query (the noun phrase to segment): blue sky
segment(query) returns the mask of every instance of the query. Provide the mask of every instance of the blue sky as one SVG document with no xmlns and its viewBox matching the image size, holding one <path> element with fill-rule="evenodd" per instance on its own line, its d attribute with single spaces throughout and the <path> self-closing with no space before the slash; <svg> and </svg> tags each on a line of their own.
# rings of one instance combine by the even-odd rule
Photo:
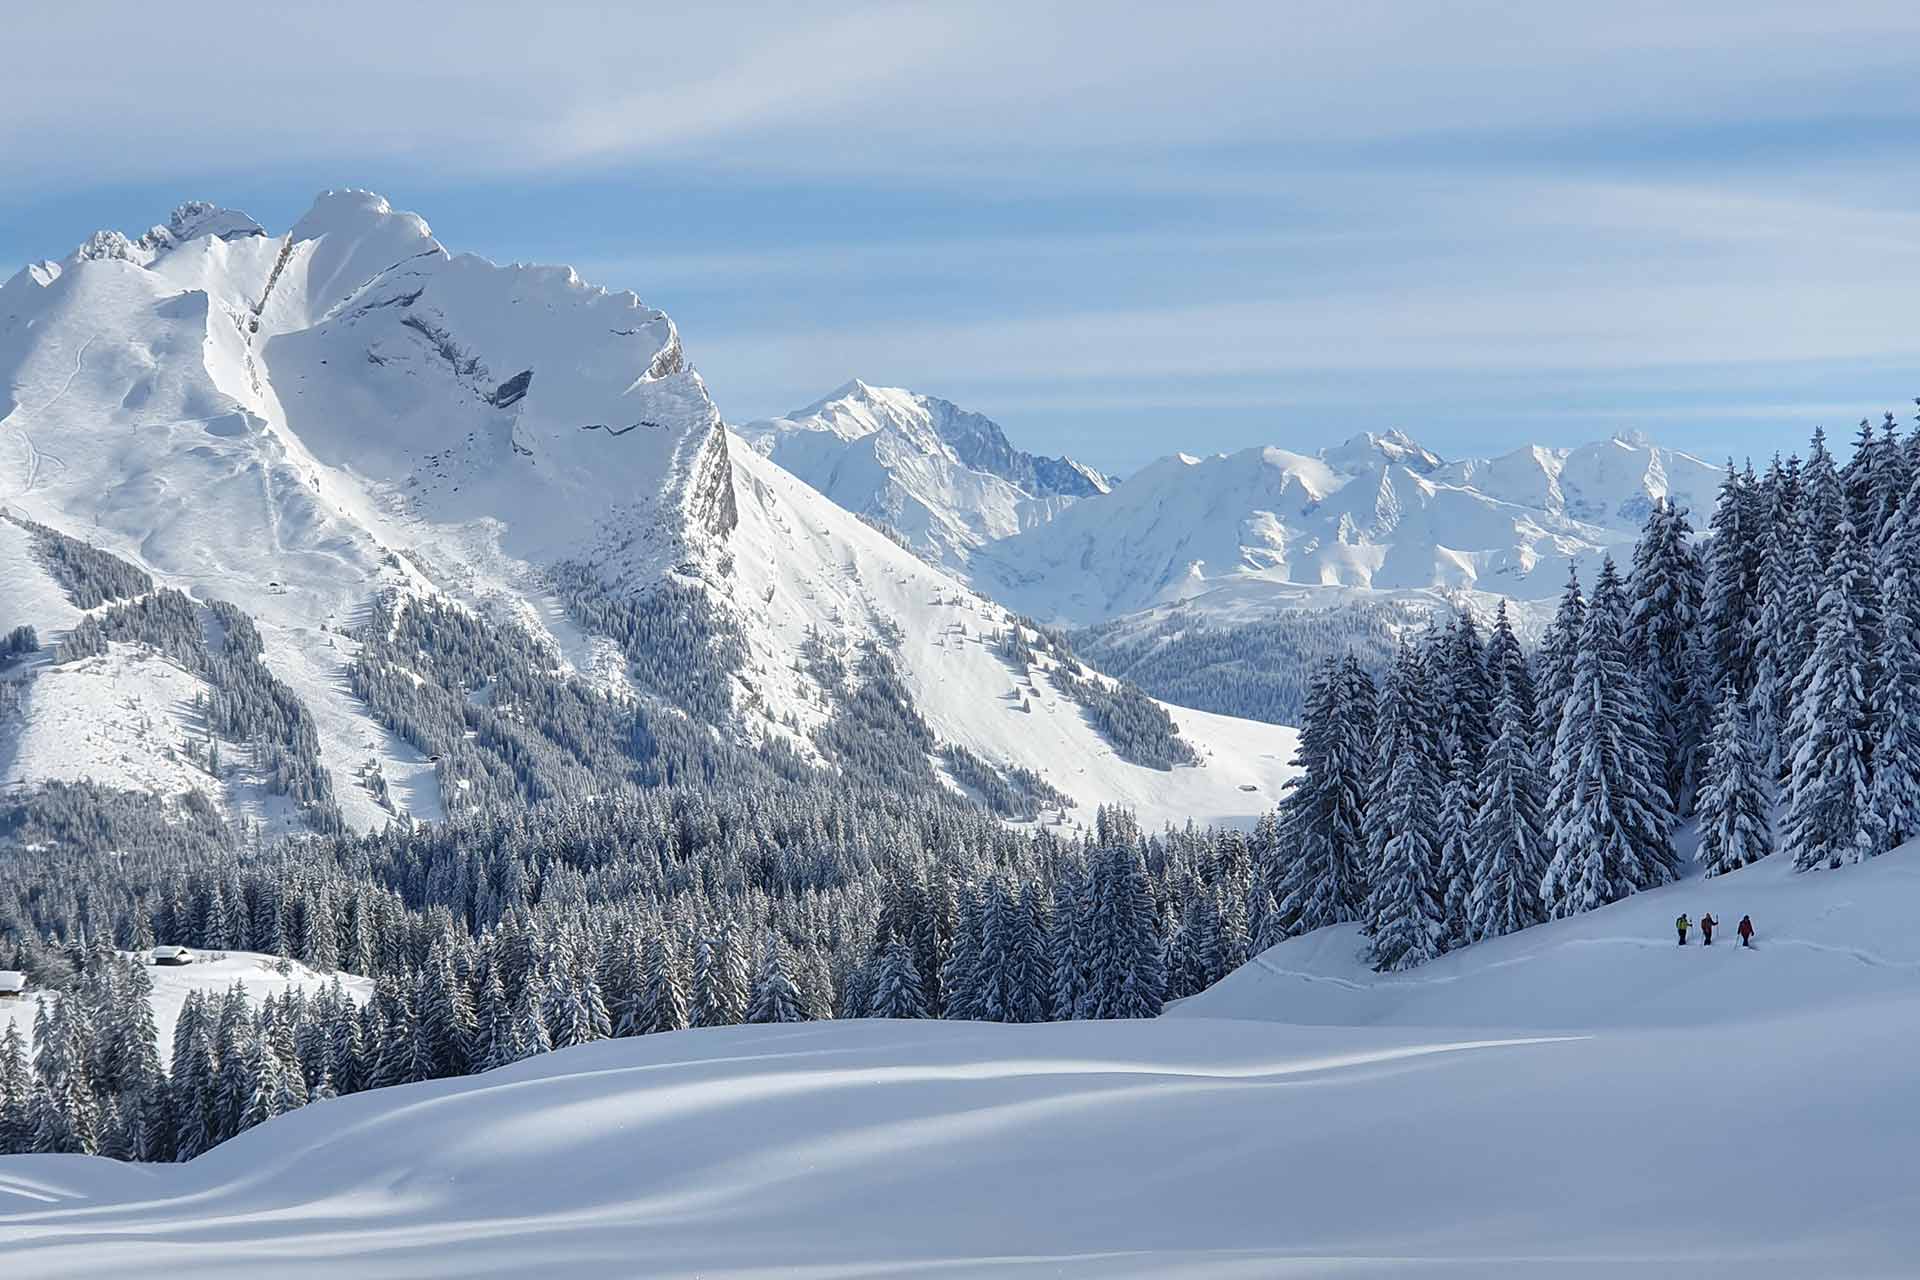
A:
<svg viewBox="0 0 1920 1280">
<path fill-rule="evenodd" d="M 11 14 L 9 76 L 0 81 L 0 270 L 67 251 L 95 227 L 144 228 L 185 197 L 216 199 L 284 228 L 323 186 L 370 186 L 427 217 L 448 246 L 500 259 L 560 261 L 669 310 L 726 416 L 741 421 L 801 406 L 852 376 L 938 393 L 998 418 L 1020 444 L 1125 472 L 1164 452 L 1330 444 L 1359 430 L 1401 427 L 1449 457 L 1635 430 L 1706 456 L 1784 451 L 1920 395 L 1920 77 L 1920 5 L 1879 3 L 1341 4 L 1047 5 L 801 6 L 374 5 L 353 1 L 300 13 L 186 21 L 118 2 Z"/>
</svg>

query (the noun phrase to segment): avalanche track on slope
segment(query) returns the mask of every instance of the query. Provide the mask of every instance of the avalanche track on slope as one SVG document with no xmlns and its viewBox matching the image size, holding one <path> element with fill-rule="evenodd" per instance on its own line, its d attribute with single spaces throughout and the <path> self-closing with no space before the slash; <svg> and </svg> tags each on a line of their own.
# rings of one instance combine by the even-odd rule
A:
<svg viewBox="0 0 1920 1280">
<path fill-rule="evenodd" d="M 1920 1236 L 1920 1195 L 1906 1169 L 1920 1126 L 1910 1067 L 1920 1048 L 1920 950 L 1908 926 L 1920 899 L 1920 845 L 1865 866 L 1795 878 L 1770 863 L 1705 884 L 1690 882 L 1464 952 L 1415 974 L 1383 979 L 1353 965 L 1348 930 L 1292 940 L 1162 1020 L 1029 1026 L 869 1021 L 701 1030 L 582 1046 L 485 1075 L 325 1101 L 269 1122 L 185 1166 L 129 1167 L 74 1156 L 0 1159 L 0 1242 L 14 1275 L 84 1277 L 163 1268 L 207 1276 L 793 1276 L 1147 1277 L 1420 1276 L 1892 1277 L 1909 1275 Z M 1727 921 L 1750 909 L 1761 927 L 1760 949 L 1673 947 L 1672 915 L 1711 907 Z M 1688 996 L 1654 1009 L 1655 971 Z M 1271 968 L 1313 970 L 1317 984 L 1272 974 Z"/>
</svg>

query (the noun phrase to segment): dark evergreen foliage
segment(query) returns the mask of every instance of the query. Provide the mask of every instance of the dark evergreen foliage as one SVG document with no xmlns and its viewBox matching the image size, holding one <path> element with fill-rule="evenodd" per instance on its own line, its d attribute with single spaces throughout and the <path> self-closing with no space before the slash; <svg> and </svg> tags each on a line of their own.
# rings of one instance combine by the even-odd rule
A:
<svg viewBox="0 0 1920 1280">
<path fill-rule="evenodd" d="M 1153 697 L 1177 705 L 1271 723 L 1300 725 L 1310 693 L 1310 674 L 1327 660 L 1351 654 L 1372 677 L 1384 671 L 1392 659 L 1396 633 L 1410 621 L 1407 611 L 1385 605 L 1355 605 L 1341 608 L 1288 613 L 1248 625 L 1222 627 L 1175 607 L 1147 628 L 1128 618 L 1078 631 L 1071 638 L 1076 651 L 1103 672 L 1137 685 Z"/>
<path fill-rule="evenodd" d="M 77 607 L 88 611 L 108 602 L 133 599 L 154 590 L 151 576 L 128 562 L 49 527 L 0 508 L 0 515 L 31 535 L 34 551 L 40 562 Z"/>
</svg>

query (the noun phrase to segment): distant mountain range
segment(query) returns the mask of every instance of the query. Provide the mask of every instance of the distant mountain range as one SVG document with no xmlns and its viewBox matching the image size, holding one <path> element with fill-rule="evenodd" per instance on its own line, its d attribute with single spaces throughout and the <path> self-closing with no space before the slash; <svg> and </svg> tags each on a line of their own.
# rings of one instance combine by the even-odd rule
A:
<svg viewBox="0 0 1920 1280">
<path fill-rule="evenodd" d="M 1654 500 L 1669 497 L 1701 514 L 1709 510 L 1722 468 L 1632 435 L 1569 449 L 1527 446 L 1493 458 L 1447 461 L 1400 431 L 1358 434 L 1337 446 L 1307 454 L 1273 447 L 1202 457 L 1175 453 L 1117 484 L 1070 459 L 1037 459 L 1018 451 L 992 421 L 930 396 L 855 382 L 796 415 L 741 429 L 754 446 L 843 506 L 892 528 L 921 554 L 966 575 L 976 589 L 1040 620 L 1086 625 L 1176 603 L 1240 619 L 1276 609 L 1441 592 L 1489 593 L 1527 601 L 1557 594 L 1571 564 L 1595 566 L 1603 553 L 1629 547 Z"/>
</svg>

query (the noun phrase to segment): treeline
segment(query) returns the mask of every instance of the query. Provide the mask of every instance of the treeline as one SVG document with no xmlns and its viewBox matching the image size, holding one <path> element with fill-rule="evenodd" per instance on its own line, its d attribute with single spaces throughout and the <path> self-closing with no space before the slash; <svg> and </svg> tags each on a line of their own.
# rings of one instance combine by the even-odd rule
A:
<svg viewBox="0 0 1920 1280">
<path fill-rule="evenodd" d="M 1155 698 L 1181 706 L 1270 723 L 1298 726 L 1304 713 L 1311 673 L 1328 659 L 1351 653 L 1376 677 L 1390 666 L 1400 633 L 1420 620 L 1408 608 L 1354 603 L 1345 607 L 1283 613 L 1262 621 L 1228 627 L 1215 625 L 1192 613 L 1176 608 L 1146 627 L 1131 619 L 1121 619 L 1074 632 L 1073 647 L 1105 674 L 1131 682 Z"/>
<path fill-rule="evenodd" d="M 1082 665 L 1065 633 L 1019 616 L 996 642 L 996 652 L 1012 667 L 1019 678 L 1028 679 L 1039 652 L 1055 660 L 1047 674 L 1061 693 L 1082 706 L 1090 723 L 1123 761 L 1164 771 L 1200 761 L 1166 710 L 1127 680 L 1102 678 Z M 1028 639 L 1029 630 L 1038 637 L 1038 646 Z"/>
<path fill-rule="evenodd" d="M 351 686 L 379 722 L 435 762 L 442 796 L 449 814 L 585 798 L 625 788 L 727 780 L 742 785 L 798 778 L 812 772 L 790 749 L 776 741 L 750 748 L 735 745 L 709 726 L 673 709 L 617 697 L 564 673 L 551 649 L 518 624 L 489 620 L 439 598 L 390 595 L 376 601 L 369 621 L 357 634 L 361 647 L 348 673 Z"/>
<path fill-rule="evenodd" d="M 969 804 L 846 784 L 768 788 L 663 787 L 592 802 L 474 816 L 446 824 L 268 846 L 175 825 L 162 840 L 112 853 L 99 836 L 138 836 L 137 801 L 79 787 L 0 810 L 0 831 L 36 846 L 35 857 L 0 860 L 0 935 L 20 940 L 14 961 L 58 994 L 65 1021 L 35 1042 L 54 1057 L 16 1097 L 37 1118 L 28 1130 L 7 1129 L 30 1150 L 92 1150 L 147 1159 L 183 1158 L 308 1098 L 476 1071 L 588 1039 L 734 1022 L 860 1016 L 1004 1019 L 1148 1016 L 1226 974 L 1279 928 L 1267 882 L 1276 832 L 1167 831 L 1149 838 L 1123 812 L 1102 810 L 1086 839 L 1012 830 Z M 143 1003 L 105 951 L 160 942 L 264 952 L 375 978 L 375 997 L 362 1007 L 324 993 L 261 1005 L 231 993 L 185 1015 L 160 1074 L 72 1064 L 121 1061 L 125 1022 Z"/>
<path fill-rule="evenodd" d="M 0 637 L 0 671 L 39 650 L 40 644 L 36 629 L 30 625 L 19 625 Z"/>
<path fill-rule="evenodd" d="M 207 767 L 218 773 L 218 740 L 249 745 L 270 792 L 290 797 L 303 807 L 308 825 L 319 831 L 339 831 L 342 823 L 333 794 L 331 776 L 320 761 L 318 733 L 310 712 L 287 685 L 275 678 L 264 663 L 262 641 L 250 617 L 228 602 L 214 600 L 202 608 L 178 590 L 163 588 L 83 617 L 58 646 L 57 659 L 65 662 L 106 653 L 109 641 L 143 645 L 173 660 L 211 686 L 200 707 L 208 720 Z"/>
<path fill-rule="evenodd" d="M 732 716 L 731 676 L 744 664 L 744 642 L 736 628 L 723 618 L 701 590 L 665 581 L 635 597 L 622 597 L 607 588 L 589 566 L 567 561 L 552 571 L 552 582 L 575 621 L 590 633 L 613 639 L 627 659 L 629 676 L 640 688 L 710 724 L 725 724 Z"/>
<path fill-rule="evenodd" d="M 1035 820 L 1043 807 L 1062 810 L 1074 807 L 1074 801 L 1045 780 L 1039 773 L 1021 766 L 996 767 L 958 744 L 942 743 L 940 754 L 950 776 L 974 793 L 989 810 L 1001 816 L 1023 820 Z"/>
<path fill-rule="evenodd" d="M 153 590 L 152 577 L 127 562 L 49 527 L 0 509 L 0 515 L 31 535 L 35 555 L 76 607 L 87 611 L 112 601 L 133 599 Z"/>
<path fill-rule="evenodd" d="M 1625 577 L 1605 558 L 1588 597 L 1574 576 L 1533 659 L 1523 656 L 1502 611 L 1486 644 L 1468 615 L 1403 648 L 1378 689 L 1356 660 L 1325 663 L 1316 674 L 1301 732 L 1301 775 L 1291 782 L 1281 810 L 1288 853 L 1279 906 L 1288 932 L 1359 920 L 1380 969 L 1402 968 L 1479 939 L 1603 905 L 1677 878 L 1676 825 L 1697 816 L 1707 875 L 1733 870 L 1784 848 L 1802 871 L 1872 858 L 1920 833 L 1920 433 L 1902 441 L 1890 415 L 1881 429 L 1863 422 L 1852 460 L 1839 467 L 1817 432 L 1807 459 L 1774 460 L 1763 475 L 1729 466 L 1706 539 L 1696 540 L 1685 510 L 1655 502 Z"/>
</svg>

